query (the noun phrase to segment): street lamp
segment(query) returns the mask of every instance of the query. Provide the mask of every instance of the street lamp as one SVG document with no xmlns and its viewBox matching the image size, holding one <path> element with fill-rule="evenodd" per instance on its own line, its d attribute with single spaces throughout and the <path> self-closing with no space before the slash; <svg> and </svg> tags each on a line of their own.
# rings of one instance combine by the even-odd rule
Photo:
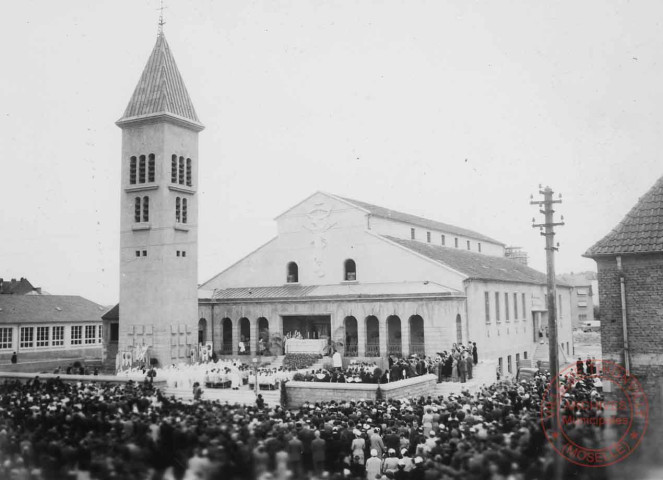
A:
<svg viewBox="0 0 663 480">
<path fill-rule="evenodd" d="M 257 372 L 258 364 L 258 359 L 254 357 L 252 360 L 252 361 L 254 365 L 255 383 L 254 387 L 256 396 L 257 398 L 258 392 L 258 376 Z"/>
</svg>

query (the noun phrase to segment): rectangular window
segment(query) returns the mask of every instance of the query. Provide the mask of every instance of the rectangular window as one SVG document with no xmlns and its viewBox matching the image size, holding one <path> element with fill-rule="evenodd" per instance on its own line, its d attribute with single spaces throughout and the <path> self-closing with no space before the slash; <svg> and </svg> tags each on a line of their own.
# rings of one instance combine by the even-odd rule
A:
<svg viewBox="0 0 663 480">
<path fill-rule="evenodd" d="M 182 257 L 186 257 L 186 251 L 182 251 Z"/>
<path fill-rule="evenodd" d="M 178 169 L 177 164 L 177 157 L 176 155 L 172 155 L 171 166 L 171 183 L 177 183 L 177 173 Z"/>
<path fill-rule="evenodd" d="M 64 344 L 64 326 L 54 326 L 52 329 L 52 346 L 63 346 Z"/>
<path fill-rule="evenodd" d="M 141 214 L 141 198 L 136 196 L 135 200 L 134 221 L 134 222 L 138 223 L 140 222 Z"/>
<path fill-rule="evenodd" d="M 96 341 L 96 326 L 94 325 L 86 325 L 85 328 L 85 344 L 94 344 Z"/>
<path fill-rule="evenodd" d="M 187 203 L 188 203 L 186 198 L 183 198 L 182 201 L 182 223 L 186 224 L 187 222 L 187 208 L 188 210 Z"/>
<path fill-rule="evenodd" d="M 507 359 L 507 363 L 508 373 L 512 373 L 512 356 L 510 355 L 508 355 Z"/>
<path fill-rule="evenodd" d="M 130 184 L 136 184 L 137 161 L 137 158 L 134 156 L 133 155 L 130 159 Z"/>
<path fill-rule="evenodd" d="M 145 155 L 140 155 L 139 160 L 139 173 L 138 171 L 139 177 L 138 182 L 142 184 L 143 183 L 145 183 L 146 166 L 145 163 L 146 160 Z"/>
<path fill-rule="evenodd" d="M 524 351 L 523 353 L 523 357 L 526 361 L 528 359 L 528 355 L 527 351 Z"/>
<path fill-rule="evenodd" d="M 515 358 L 516 364 L 516 368 L 518 368 L 518 365 L 520 361 L 520 354 L 518 353 L 517 352 Z"/>
<path fill-rule="evenodd" d="M 501 376 L 503 373 L 503 357 L 499 357 L 498 362 L 498 369 Z"/>
<path fill-rule="evenodd" d="M 431 241 L 431 232 L 427 232 L 427 242 L 430 243 Z"/>
<path fill-rule="evenodd" d="M 71 329 L 71 345 L 81 345 L 82 343 L 82 331 L 83 327 L 81 326 L 72 326 Z"/>
<path fill-rule="evenodd" d="M 455 249 L 456 248 L 458 248 L 459 242 L 458 238 L 454 238 Z"/>
<path fill-rule="evenodd" d="M 13 349 L 13 328 L 0 328 L 0 350 L 8 350 Z"/>
<path fill-rule="evenodd" d="M 153 154 L 149 154 L 148 159 L 148 182 L 154 182 L 155 180 L 155 155 Z"/>
<path fill-rule="evenodd" d="M 415 238 L 415 230 L 416 229 L 412 228 L 410 230 L 410 236 L 413 241 Z"/>
<path fill-rule="evenodd" d="M 20 348 L 32 348 L 34 344 L 34 327 L 21 327 L 20 332 Z"/>
<path fill-rule="evenodd" d="M 441 245 L 445 247 L 446 241 L 445 235 L 441 235 Z"/>
<path fill-rule="evenodd" d="M 504 294 L 505 306 L 505 319 L 507 322 L 510 321 L 509 301 L 509 294 L 505 292 Z"/>
<path fill-rule="evenodd" d="M 469 240 L 467 240 L 467 250 L 471 250 L 471 244 Z"/>
<path fill-rule="evenodd" d="M 49 326 L 41 326 L 37 327 L 37 331 L 36 346 L 39 347 L 49 347 Z"/>
<path fill-rule="evenodd" d="M 138 249 L 136 252 L 135 250 L 136 257 L 140 257 L 140 252 Z"/>
<path fill-rule="evenodd" d="M 176 223 L 180 223 L 181 219 L 181 199 L 180 197 L 176 197 L 175 208 L 175 219 Z"/>
<path fill-rule="evenodd" d="M 490 296 L 489 292 L 485 292 L 485 317 L 486 323 L 490 323 Z"/>
<path fill-rule="evenodd" d="M 513 296 L 514 314 L 514 320 L 518 320 L 518 297 L 517 293 L 514 293 Z"/>
<path fill-rule="evenodd" d="M 188 186 L 192 186 L 192 162 L 190 158 L 187 158 L 186 162 L 186 185 Z"/>
<path fill-rule="evenodd" d="M 110 342 L 118 342 L 119 340 L 119 324 L 117 323 L 113 323 L 111 324 L 110 325 Z"/>
<path fill-rule="evenodd" d="M 569 353 L 569 342 L 566 342 L 566 346 L 567 356 Z"/>
<path fill-rule="evenodd" d="M 178 179 L 178 183 L 183 185 L 185 182 L 185 173 L 184 158 L 180 156 L 179 159 Z"/>
<path fill-rule="evenodd" d="M 559 295 L 558 296 L 558 301 L 559 317 L 561 318 L 563 317 L 562 302 L 562 298 L 561 294 Z"/>
<path fill-rule="evenodd" d="M 526 294 L 524 293 L 522 293 L 522 299 L 523 317 L 525 319 L 527 319 L 528 315 L 527 309 L 526 306 Z"/>
<path fill-rule="evenodd" d="M 178 249 L 176 252 L 176 256 L 179 257 L 180 257 L 180 252 Z"/>
<path fill-rule="evenodd" d="M 499 292 L 495 292 L 495 314 L 496 322 L 500 322 L 500 296 Z"/>
<path fill-rule="evenodd" d="M 142 256 L 145 257 L 147 256 L 147 251 L 145 250 L 142 251 Z"/>
<path fill-rule="evenodd" d="M 97 328 L 97 332 L 98 336 L 97 335 L 97 340 L 99 344 L 103 343 L 103 339 L 102 332 L 103 330 L 101 325 L 100 324 Z"/>
<path fill-rule="evenodd" d="M 481 247 L 481 243 L 479 241 L 477 244 L 478 252 L 481 252 L 482 251 Z"/>
<path fill-rule="evenodd" d="M 144 195 L 143 200 L 143 217 L 142 221 L 144 222 L 148 222 L 149 220 L 149 197 Z"/>
</svg>

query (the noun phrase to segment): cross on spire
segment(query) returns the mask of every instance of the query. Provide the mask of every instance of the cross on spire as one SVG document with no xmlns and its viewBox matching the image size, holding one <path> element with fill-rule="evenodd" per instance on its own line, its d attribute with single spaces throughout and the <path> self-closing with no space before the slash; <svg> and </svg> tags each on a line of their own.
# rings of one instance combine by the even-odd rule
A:
<svg viewBox="0 0 663 480">
<path fill-rule="evenodd" d="M 158 9 L 160 12 L 158 26 L 158 35 L 162 35 L 163 33 L 163 26 L 165 23 L 163 16 L 163 12 L 165 8 L 163 4 L 163 0 L 160 0 L 160 8 Z"/>
</svg>

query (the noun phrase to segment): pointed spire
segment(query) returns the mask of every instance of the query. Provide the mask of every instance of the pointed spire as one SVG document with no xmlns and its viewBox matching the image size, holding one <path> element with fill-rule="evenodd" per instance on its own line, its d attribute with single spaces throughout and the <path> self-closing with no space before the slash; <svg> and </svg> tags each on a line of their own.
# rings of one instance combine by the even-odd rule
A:
<svg viewBox="0 0 663 480">
<path fill-rule="evenodd" d="M 168 116 L 189 123 L 192 127 L 202 129 L 203 127 L 198 118 L 190 98 L 164 35 L 160 30 L 155 45 L 129 103 L 121 119 L 115 123 L 120 126 L 127 123 L 149 117 Z"/>
</svg>

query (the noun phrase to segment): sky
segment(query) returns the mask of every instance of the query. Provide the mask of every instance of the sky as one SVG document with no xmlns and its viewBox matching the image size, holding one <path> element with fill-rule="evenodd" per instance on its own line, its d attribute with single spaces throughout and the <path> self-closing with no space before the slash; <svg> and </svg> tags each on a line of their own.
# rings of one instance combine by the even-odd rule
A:
<svg viewBox="0 0 663 480">
<path fill-rule="evenodd" d="M 531 227 L 532 217 L 542 219 L 529 197 L 546 184 L 563 196 L 556 215 L 564 215 L 565 226 L 558 228 L 557 273 L 595 269 L 595 263 L 581 255 L 614 227 L 662 174 L 663 140 L 663 1 L 593 1 L 345 0 L 326 1 L 166 0 L 164 32 L 205 130 L 199 136 L 199 279 L 202 283 L 276 235 L 275 217 L 318 189 L 471 229 L 528 251 L 532 267 L 545 271 L 544 239 Z M 0 237 L 0 278 L 25 278 L 53 294 L 80 295 L 107 306 L 118 301 L 119 271 L 120 129 L 113 123 L 121 117 L 156 40 L 159 0 L 57 1 L 22 0 L 4 9 L 0 21 L 0 182 L 2 194 Z"/>
</svg>

